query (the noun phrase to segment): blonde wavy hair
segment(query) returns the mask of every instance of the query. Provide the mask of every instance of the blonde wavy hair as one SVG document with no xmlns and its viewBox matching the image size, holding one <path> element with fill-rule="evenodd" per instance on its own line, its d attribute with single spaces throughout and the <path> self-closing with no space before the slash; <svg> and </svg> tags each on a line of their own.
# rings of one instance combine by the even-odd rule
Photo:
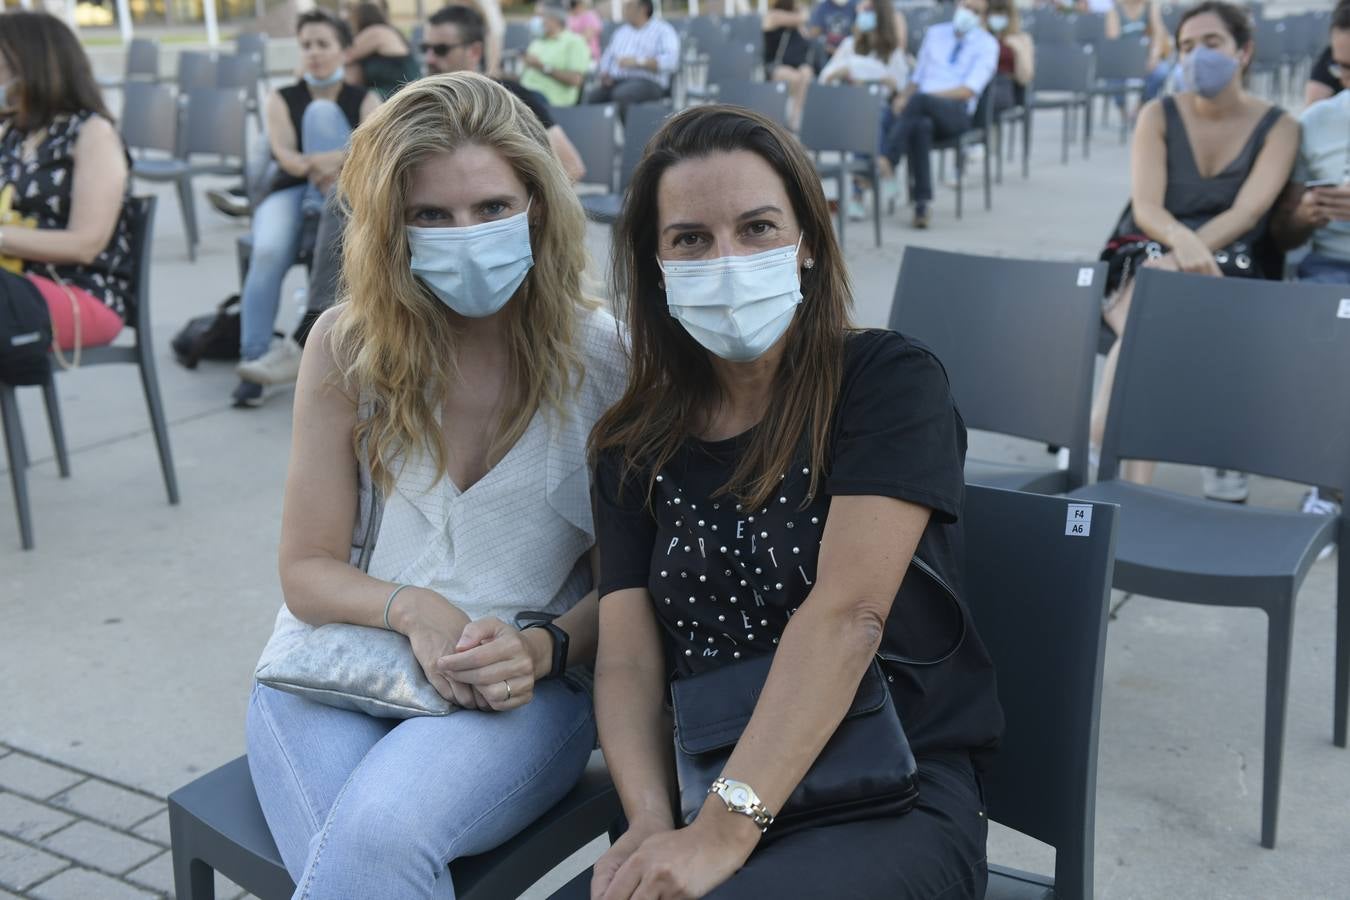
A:
<svg viewBox="0 0 1350 900">
<path fill-rule="evenodd" d="M 599 304 L 583 295 L 582 280 L 587 258 L 583 243 L 585 215 L 541 125 L 527 107 L 500 85 L 475 73 L 464 72 L 428 77 L 404 86 L 354 131 L 336 194 L 348 217 L 344 235 L 341 307 L 329 338 L 345 384 L 363 405 L 353 437 L 357 455 L 366 454 L 374 483 L 387 493 L 396 477 L 393 465 L 404 452 L 425 450 L 444 476 L 448 464 L 436 414 L 456 373 L 457 332 L 448 308 L 412 275 L 405 226 L 405 202 L 414 171 L 427 159 L 472 144 L 496 150 L 512 167 L 530 193 L 530 240 L 535 263 L 505 309 L 509 369 L 506 392 L 490 444 L 489 465 L 497 463 L 523 434 L 539 408 L 565 415 L 565 401 L 585 374 L 575 339 L 579 314 Z"/>
</svg>

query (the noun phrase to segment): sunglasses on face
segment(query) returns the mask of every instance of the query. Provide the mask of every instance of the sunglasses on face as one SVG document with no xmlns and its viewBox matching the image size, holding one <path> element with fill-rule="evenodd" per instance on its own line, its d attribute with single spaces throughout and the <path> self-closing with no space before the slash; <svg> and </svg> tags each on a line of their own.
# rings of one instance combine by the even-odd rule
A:
<svg viewBox="0 0 1350 900">
<path fill-rule="evenodd" d="M 420 43 L 419 50 L 422 55 L 430 54 L 439 57 L 445 57 L 453 51 L 468 45 L 464 43 L 453 44 L 445 43 Z"/>
</svg>

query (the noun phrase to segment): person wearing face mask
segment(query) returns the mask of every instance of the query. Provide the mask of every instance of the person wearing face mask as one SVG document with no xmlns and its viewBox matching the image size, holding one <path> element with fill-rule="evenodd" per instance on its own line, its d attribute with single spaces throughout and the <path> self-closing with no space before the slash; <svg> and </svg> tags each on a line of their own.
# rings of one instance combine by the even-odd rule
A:
<svg viewBox="0 0 1350 900">
<path fill-rule="evenodd" d="M 1162 89 L 1172 71 L 1171 52 L 1171 41 L 1162 17 L 1160 5 L 1152 0 L 1115 0 L 1105 12 L 1105 36 L 1109 41 L 1124 37 L 1146 38 L 1149 46 L 1147 72 L 1141 94 L 1141 104 L 1153 99 Z M 1122 95 L 1118 101 L 1123 107 L 1124 99 Z"/>
<path fill-rule="evenodd" d="M 252 251 L 240 296 L 241 361 L 236 370 L 241 379 L 232 396 L 236 407 L 258 406 L 263 402 L 264 386 L 294 382 L 299 370 L 302 334 L 273 338 L 273 330 L 280 304 L 281 285 L 302 244 L 307 222 L 324 225 L 315 239 L 316 247 L 337 242 L 341 222 L 322 214 L 343 162 L 351 132 L 380 103 L 377 94 L 344 81 L 344 53 L 352 41 L 345 23 L 320 9 L 300 14 L 296 27 L 303 67 L 301 80 L 270 92 L 263 109 L 272 160 L 265 181 L 265 194 L 254 210 L 251 222 Z M 320 308 L 306 318 L 310 323 Z"/>
<path fill-rule="evenodd" d="M 798 0 L 776 0 L 766 12 L 761 20 L 764 42 L 764 69 L 766 80 L 788 84 L 788 122 L 793 131 L 799 130 L 805 97 L 810 85 L 817 76 L 812 61 L 816 46 L 807 38 L 805 31 L 809 14 L 799 7 Z"/>
<path fill-rule="evenodd" d="M 344 73 L 345 79 L 351 84 L 368 87 L 382 99 L 387 99 L 403 85 L 420 77 L 421 69 L 417 58 L 404 36 L 389 23 L 386 10 L 374 2 L 356 3 L 349 11 L 347 17 L 353 37 L 351 46 L 346 49 Z"/>
<path fill-rule="evenodd" d="M 123 210 L 129 182 L 129 158 L 91 72 L 89 62 L 75 34 L 62 20 L 47 13 L 16 10 L 0 13 L 0 213 L 0 365 L 0 384 L 43 384 L 51 378 L 51 349 L 58 364 L 78 365 L 80 348 L 109 344 L 122 329 L 128 303 L 134 298 L 130 222 Z"/>
<path fill-rule="evenodd" d="M 567 13 L 561 6 L 548 3 L 540 3 L 531 22 L 531 29 L 534 36 L 522 59 L 524 70 L 520 77 L 520 84 L 542 95 L 551 106 L 572 106 L 578 102 L 582 83 L 591 63 L 590 53 L 583 36 L 566 28 Z"/>
<path fill-rule="evenodd" d="M 859 0 L 820 0 L 812 11 L 805 30 L 807 36 L 816 41 L 823 50 L 823 56 L 827 59 L 833 55 L 839 46 L 851 33 L 859 4 Z"/>
<path fill-rule="evenodd" d="M 1109 263 L 1103 319 L 1118 336 L 1123 334 L 1128 319 L 1134 276 L 1140 266 L 1220 277 L 1283 278 L 1283 256 L 1270 233 L 1271 211 L 1289 179 L 1299 145 L 1299 124 L 1284 111 L 1244 90 L 1243 74 L 1253 55 L 1252 24 L 1245 10 L 1228 3 L 1209 0 L 1185 11 L 1176 31 L 1183 91 L 1146 104 L 1140 112 L 1131 150 L 1131 199 L 1101 257 Z M 1100 447 L 1121 341 L 1117 340 L 1108 354 L 1093 409 L 1092 443 Z M 1246 499 L 1246 477 L 1237 472 L 1206 470 L 1205 494 L 1213 499 L 1239 501 Z M 1133 481 L 1149 481 L 1151 464 L 1127 462 L 1123 475 Z"/>
<path fill-rule="evenodd" d="M 926 348 L 894 332 L 852 328 L 849 278 L 820 182 L 806 150 L 782 126 L 748 110 L 714 104 L 686 109 L 665 122 L 636 168 L 614 237 L 613 279 L 631 334 L 632 377 L 621 399 L 598 421 L 591 438 L 600 565 L 600 625 L 595 704 L 602 748 L 622 801 L 628 829 L 595 864 L 590 897 L 615 900 L 645 897 L 763 898 L 792 897 L 980 898 L 984 896 L 986 830 L 977 771 L 1000 735 L 1002 720 L 990 659 L 973 627 L 960 638 L 959 585 L 965 430 L 940 362 Z M 917 759 L 920 803 L 907 811 L 879 802 L 893 740 L 849 761 L 848 771 L 869 779 L 868 800 L 830 821 L 786 832 L 776 821 L 864 684 L 889 685 L 893 706 L 877 714 L 900 722 Z M 708 695 L 756 698 L 725 711 L 716 745 L 730 755 L 715 781 L 672 772 L 672 726 L 667 701 L 693 683 L 707 686 Z M 885 662 L 888 679 L 868 663 L 877 655 L 929 660 L 951 653 L 931 667 Z M 762 691 L 726 689 L 749 672 L 768 669 Z M 699 738 L 687 720 L 676 748 Z M 676 700 L 676 722 L 690 709 Z"/>
<path fill-rule="evenodd" d="M 1013 0 L 990 0 L 987 24 L 989 31 L 998 39 L 999 51 L 998 62 L 991 95 L 995 114 L 1025 103 L 1027 87 L 1031 84 L 1035 69 L 1035 49 L 1031 35 L 1022 29 L 1019 12 Z"/>
<path fill-rule="evenodd" d="M 616 321 L 583 292 L 585 214 L 536 117 L 500 85 L 474 72 L 431 76 L 404 88 L 357 130 L 337 188 L 350 213 L 344 245 L 344 297 L 320 317 L 306 346 L 295 398 L 295 428 L 282 517 L 279 568 L 284 604 L 272 639 L 283 645 L 306 624 L 347 623 L 403 634 L 425 680 L 455 709 L 444 717 L 380 718 L 255 684 L 247 713 L 247 754 L 258 799 L 287 871 L 305 896 L 317 898 L 454 898 L 449 861 L 496 848 L 550 808 L 580 777 L 596 741 L 587 677 L 596 639 L 594 527 L 585 446 L 589 429 L 626 383 L 625 357 Z M 354 539 L 366 553 L 352 557 Z"/>
<path fill-rule="evenodd" d="M 961 0 L 951 21 L 932 25 L 925 33 L 909 85 L 891 101 L 883 122 L 882 157 L 879 162 L 882 173 L 882 202 L 890 202 L 900 193 L 893 174 L 902 157 L 907 161 L 914 205 L 913 226 L 926 229 L 930 224 L 929 209 L 933 194 L 930 158 L 933 141 L 954 138 L 969 128 L 981 96 L 995 75 L 999 53 L 998 41 L 982 26 L 988 0 Z"/>
</svg>

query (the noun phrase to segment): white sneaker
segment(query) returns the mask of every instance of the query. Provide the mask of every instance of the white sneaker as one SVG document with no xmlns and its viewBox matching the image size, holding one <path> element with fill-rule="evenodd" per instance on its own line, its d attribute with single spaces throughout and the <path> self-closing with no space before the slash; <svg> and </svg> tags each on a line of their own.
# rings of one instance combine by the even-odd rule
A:
<svg viewBox="0 0 1350 900">
<path fill-rule="evenodd" d="M 1314 487 L 1304 496 L 1300 511 L 1306 514 L 1328 516 L 1339 516 L 1341 512 L 1341 505 L 1331 499 L 1322 497 L 1318 488 Z M 1336 546 L 1333 542 L 1321 549 L 1317 558 L 1320 561 L 1329 557 Z"/>
<path fill-rule="evenodd" d="M 239 363 L 236 368 L 236 372 L 241 379 L 257 384 L 270 385 L 293 383 L 297 379 L 301 361 L 302 349 L 291 337 L 275 338 L 267 353 L 256 359 Z"/>
<path fill-rule="evenodd" d="M 1238 471 L 1205 467 L 1203 471 L 1204 486 L 1203 491 L 1206 498 L 1225 502 L 1242 503 L 1248 499 L 1249 494 L 1248 479 L 1246 474 Z"/>
<path fill-rule="evenodd" d="M 850 198 L 847 203 L 847 216 L 849 221 L 863 221 L 866 217 L 866 208 L 862 201 L 856 198 Z"/>
</svg>

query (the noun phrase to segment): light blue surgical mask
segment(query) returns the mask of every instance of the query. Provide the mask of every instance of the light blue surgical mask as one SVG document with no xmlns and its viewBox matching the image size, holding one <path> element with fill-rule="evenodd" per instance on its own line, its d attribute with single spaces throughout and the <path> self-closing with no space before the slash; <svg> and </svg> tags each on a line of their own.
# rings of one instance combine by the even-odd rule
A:
<svg viewBox="0 0 1350 900">
<path fill-rule="evenodd" d="M 545 23 L 541 16 L 536 15 L 530 19 L 528 25 L 531 36 L 537 38 L 543 37 L 545 33 Z"/>
<path fill-rule="evenodd" d="M 1182 78 L 1185 89 L 1196 93 L 1205 98 L 1213 98 L 1222 92 L 1232 80 L 1238 69 L 1240 64 L 1237 58 L 1216 49 L 1201 46 L 1194 49 L 1182 58 Z"/>
<path fill-rule="evenodd" d="M 994 32 L 1002 32 L 1009 26 L 1009 16 L 1002 14 L 992 14 L 988 16 L 987 21 L 989 29 Z"/>
<path fill-rule="evenodd" d="M 0 85 L 0 111 L 9 111 L 17 100 L 17 96 L 11 96 L 15 83 L 16 85 L 17 79 L 11 79 L 10 81 Z"/>
<path fill-rule="evenodd" d="M 658 261 L 664 277 L 669 312 L 701 346 L 723 359 L 740 362 L 752 361 L 767 352 L 782 336 L 790 326 L 802 297 L 797 259 L 800 239 L 796 245 L 777 248 L 750 255 L 691 261 Z"/>
<path fill-rule="evenodd" d="M 468 318 L 482 318 L 500 311 L 517 291 L 533 264 L 527 211 L 504 219 L 463 227 L 439 228 L 407 227 L 412 273 L 419 278 L 453 311 Z"/>
<path fill-rule="evenodd" d="M 957 35 L 964 35 L 981 25 L 981 19 L 979 15 L 967 7 L 962 6 L 955 11 L 952 21 L 953 28 Z"/>
<path fill-rule="evenodd" d="M 874 31 L 877 25 L 877 15 L 875 10 L 861 10 L 856 14 L 855 25 L 861 33 L 868 33 Z"/>
<path fill-rule="evenodd" d="M 311 88 L 319 88 L 330 87 L 343 81 L 345 74 L 345 66 L 339 65 L 327 78 L 318 78 L 307 71 L 303 73 L 303 79 Z"/>
</svg>

